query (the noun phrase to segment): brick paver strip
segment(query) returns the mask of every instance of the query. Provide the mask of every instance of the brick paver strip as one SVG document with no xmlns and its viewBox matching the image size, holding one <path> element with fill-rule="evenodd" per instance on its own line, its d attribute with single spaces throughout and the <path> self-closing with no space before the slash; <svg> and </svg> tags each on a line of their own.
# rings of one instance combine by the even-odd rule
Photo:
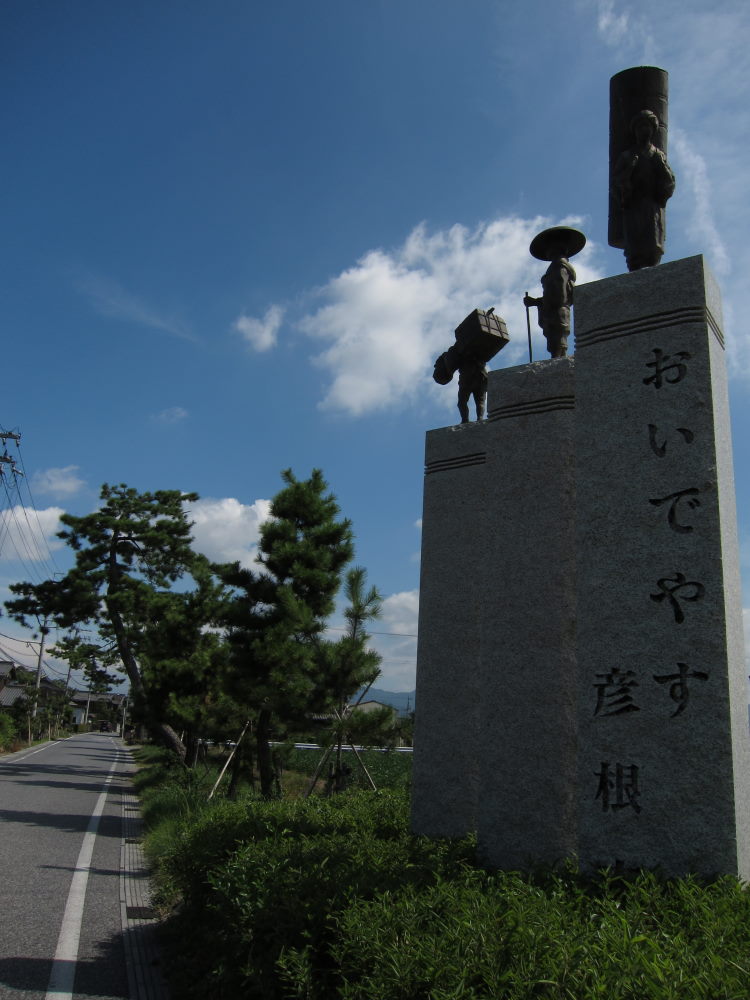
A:
<svg viewBox="0 0 750 1000">
<path fill-rule="evenodd" d="M 157 916 L 151 905 L 149 875 L 142 847 L 142 824 L 137 796 L 124 790 L 122 802 L 122 828 L 120 890 L 120 901 L 130 1000 L 169 1000 L 169 995 L 161 974 L 159 952 L 156 939 Z"/>
</svg>

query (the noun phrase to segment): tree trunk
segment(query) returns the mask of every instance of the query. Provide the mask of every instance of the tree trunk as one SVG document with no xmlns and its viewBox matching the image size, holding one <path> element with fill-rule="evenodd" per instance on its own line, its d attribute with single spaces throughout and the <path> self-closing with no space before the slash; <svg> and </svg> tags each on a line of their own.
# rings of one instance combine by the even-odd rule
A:
<svg viewBox="0 0 750 1000">
<path fill-rule="evenodd" d="M 262 709 L 259 714 L 256 735 L 257 757 L 262 797 L 269 799 L 273 797 L 274 773 L 271 757 L 271 752 L 269 743 L 271 714 L 268 709 Z"/>
<path fill-rule="evenodd" d="M 129 641 L 126 628 L 120 613 L 114 605 L 121 570 L 117 562 L 117 547 L 119 539 L 119 533 L 115 531 L 110 542 L 108 566 L 108 585 L 105 603 L 115 636 L 119 655 L 128 675 L 133 693 L 143 704 L 148 705 L 148 700 L 138 664 Z M 186 754 L 186 748 L 176 732 L 167 723 L 159 722 L 155 727 L 158 734 L 167 747 L 173 750 L 184 763 Z"/>
<path fill-rule="evenodd" d="M 174 729 L 168 723 L 158 723 L 155 727 L 156 732 L 163 743 L 178 756 L 181 762 L 185 763 L 186 751 L 186 747 Z"/>
<path fill-rule="evenodd" d="M 119 655 L 125 668 L 130 681 L 133 694 L 140 699 L 143 704 L 148 705 L 145 689 L 138 664 L 132 651 L 127 635 L 127 631 L 121 616 L 107 596 L 105 602 L 115 636 Z M 179 736 L 168 723 L 159 722 L 155 726 L 155 730 L 160 738 L 168 748 L 174 751 L 183 763 L 186 756 L 186 748 Z"/>
</svg>

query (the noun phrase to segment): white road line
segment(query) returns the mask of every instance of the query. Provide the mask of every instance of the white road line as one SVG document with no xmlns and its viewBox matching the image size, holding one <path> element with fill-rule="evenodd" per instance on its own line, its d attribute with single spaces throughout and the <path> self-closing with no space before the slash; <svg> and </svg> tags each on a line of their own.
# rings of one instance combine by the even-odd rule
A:
<svg viewBox="0 0 750 1000">
<path fill-rule="evenodd" d="M 18 757 L 11 760 L 3 760 L 0 756 L 0 764 L 8 764 L 17 763 L 27 759 L 31 756 L 58 744 L 60 742 L 66 741 L 64 740 L 56 740 L 26 754 L 22 757 Z M 70 737 L 64 738 L 69 739 Z"/>
<path fill-rule="evenodd" d="M 108 788 L 120 759 L 119 754 L 111 767 L 95 806 L 86 831 L 76 864 L 64 913 L 45 1000 L 68 1000 L 72 997 L 85 899 L 94 846 L 100 820 L 108 793 Z"/>
</svg>

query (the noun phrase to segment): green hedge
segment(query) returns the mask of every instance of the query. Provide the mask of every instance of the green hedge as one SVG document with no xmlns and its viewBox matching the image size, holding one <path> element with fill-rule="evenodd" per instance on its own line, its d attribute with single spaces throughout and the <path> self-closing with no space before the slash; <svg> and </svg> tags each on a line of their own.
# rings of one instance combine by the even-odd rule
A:
<svg viewBox="0 0 750 1000">
<path fill-rule="evenodd" d="M 548 877 L 541 886 L 512 873 L 485 877 L 471 877 L 418 890 L 411 886 L 370 900 L 355 900 L 337 916 L 331 956 L 341 978 L 337 996 L 345 1000 L 437 1000 L 483 998 L 582 1000 L 743 1000 L 750 996 L 750 896 L 731 878 L 706 887 L 692 880 L 661 881 L 649 872 L 628 883 L 607 880 L 585 887 L 576 876 Z M 307 955 L 299 955 L 295 975 L 299 984 L 306 973 Z"/>
<path fill-rule="evenodd" d="M 352 792 L 329 799 L 205 803 L 197 798 L 191 807 L 170 792 L 182 818 L 171 821 L 169 842 L 157 833 L 166 818 L 152 800 L 162 904 L 177 905 L 166 925 L 165 939 L 172 994 L 184 1000 L 236 1000 L 246 996 L 261 1000 L 477 1000 L 484 998 L 579 1000 L 746 1000 L 750 995 L 750 893 L 731 878 L 705 886 L 694 880 L 664 880 L 646 872 L 630 880 L 615 876 L 587 881 L 571 870 L 561 874 L 486 873 L 475 865 L 473 840 L 433 841 L 408 834 L 408 798 L 404 792 Z"/>
<path fill-rule="evenodd" d="M 172 958 L 174 992 L 185 999 L 203 997 L 232 1000 L 240 996 L 285 997 L 289 988 L 281 971 L 296 953 L 312 954 L 317 994 L 328 998 L 339 980 L 330 958 L 334 915 L 356 899 L 373 899 L 382 891 L 397 891 L 407 883 L 416 886 L 434 885 L 439 878 L 470 869 L 474 854 L 473 841 L 435 841 L 407 836 L 408 799 L 404 794 L 355 792 L 329 799 L 232 803 L 223 801 L 182 828 L 169 854 L 160 859 L 158 871 L 164 899 L 180 898 L 181 906 L 168 929 L 168 945 Z"/>
</svg>

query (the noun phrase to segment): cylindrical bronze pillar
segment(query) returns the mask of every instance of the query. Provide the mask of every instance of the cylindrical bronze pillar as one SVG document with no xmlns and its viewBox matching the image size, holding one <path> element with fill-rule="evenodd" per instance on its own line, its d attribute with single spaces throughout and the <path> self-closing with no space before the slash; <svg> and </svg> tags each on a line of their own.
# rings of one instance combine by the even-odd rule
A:
<svg viewBox="0 0 750 1000">
<path fill-rule="evenodd" d="M 612 177 L 619 156 L 633 144 L 633 138 L 630 128 L 631 121 L 640 110 L 651 110 L 659 120 L 659 129 L 652 142 L 657 147 L 667 155 L 668 104 L 668 72 L 658 67 L 642 66 L 624 70 L 614 75 L 610 81 L 609 168 L 610 172 L 608 241 L 610 246 L 624 249 L 622 209 L 619 198 L 613 188 Z"/>
</svg>

